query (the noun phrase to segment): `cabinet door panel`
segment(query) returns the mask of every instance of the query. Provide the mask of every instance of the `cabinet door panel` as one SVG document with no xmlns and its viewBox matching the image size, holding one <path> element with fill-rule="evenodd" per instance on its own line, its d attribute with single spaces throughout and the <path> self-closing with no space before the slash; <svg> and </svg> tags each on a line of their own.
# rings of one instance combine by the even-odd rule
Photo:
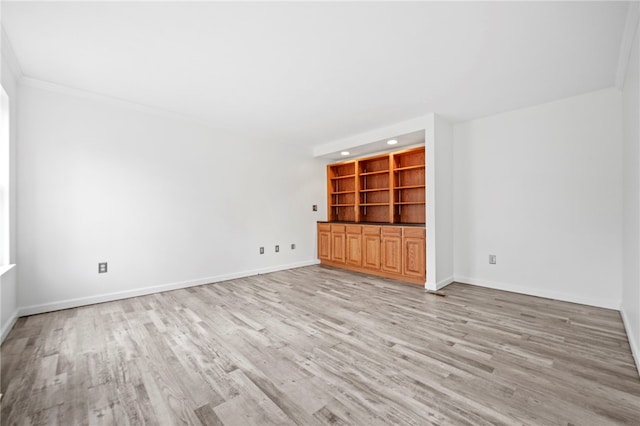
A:
<svg viewBox="0 0 640 426">
<path fill-rule="evenodd" d="M 363 234 L 363 259 L 362 266 L 369 269 L 378 270 L 380 269 L 380 239 L 379 235 L 375 234 Z"/>
<path fill-rule="evenodd" d="M 331 234 L 329 231 L 325 231 L 319 230 L 318 235 L 318 258 L 321 260 L 331 260 Z"/>
<path fill-rule="evenodd" d="M 346 258 L 345 253 L 345 238 L 346 234 L 342 232 L 331 232 L 331 260 L 335 262 L 345 263 Z"/>
<path fill-rule="evenodd" d="M 362 238 L 360 234 L 346 233 L 346 244 L 347 248 L 346 255 L 346 263 L 352 265 L 357 266 L 361 266 L 362 262 L 361 248 L 362 244 Z"/>
<path fill-rule="evenodd" d="M 390 234 L 385 234 L 383 230 L 381 241 L 381 268 L 383 271 L 401 274 L 402 272 L 402 237 Z"/>
<path fill-rule="evenodd" d="M 411 277 L 426 278 L 426 266 L 425 243 L 425 238 L 405 237 L 403 241 L 403 274 Z"/>
</svg>

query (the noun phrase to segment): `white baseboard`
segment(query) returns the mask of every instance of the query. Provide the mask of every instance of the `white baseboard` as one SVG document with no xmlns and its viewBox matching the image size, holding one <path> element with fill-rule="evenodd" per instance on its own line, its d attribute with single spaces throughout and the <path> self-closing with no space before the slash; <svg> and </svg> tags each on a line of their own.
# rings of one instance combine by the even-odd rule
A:
<svg viewBox="0 0 640 426">
<path fill-rule="evenodd" d="M 477 286 L 518 293 L 528 295 L 552 299 L 591 306 L 617 310 L 620 311 L 621 300 L 604 300 L 585 297 L 572 294 L 564 293 L 529 287 L 518 286 L 506 283 L 477 279 L 469 277 L 459 276 L 455 276 L 454 280 L 457 282 L 475 285 Z"/>
<path fill-rule="evenodd" d="M 635 336 L 633 328 L 630 325 L 631 323 L 623 307 L 621 307 L 620 312 L 623 322 L 631 350 L 639 376 L 640 376 L 640 346 L 638 346 L 639 342 L 637 342 Z"/>
<path fill-rule="evenodd" d="M 17 316 L 21 317 L 31 315 L 88 305 L 124 299 L 139 296 L 147 295 L 161 292 L 186 288 L 201 285 L 241 278 L 312 265 L 320 263 L 318 259 L 314 260 L 298 262 L 289 264 L 275 266 L 229 274 L 186 281 L 166 284 L 91 296 L 64 300 L 42 304 L 23 307 L 18 308 Z"/>
<path fill-rule="evenodd" d="M 436 283 L 436 290 L 439 290 L 452 283 L 453 281 L 454 283 L 454 277 L 452 276 L 450 276 Z"/>
<path fill-rule="evenodd" d="M 18 318 L 18 310 L 16 309 L 12 314 L 7 322 L 2 328 L 0 332 L 0 344 L 3 342 L 15 324 Z"/>
</svg>

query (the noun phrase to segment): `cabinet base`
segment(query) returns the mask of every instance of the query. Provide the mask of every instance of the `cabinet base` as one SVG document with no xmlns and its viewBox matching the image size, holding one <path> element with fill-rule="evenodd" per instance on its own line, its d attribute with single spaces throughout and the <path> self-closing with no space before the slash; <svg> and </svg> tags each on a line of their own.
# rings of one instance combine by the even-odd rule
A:
<svg viewBox="0 0 640 426">
<path fill-rule="evenodd" d="M 421 286 L 425 285 L 426 278 L 422 277 L 409 277 L 380 270 L 371 269 L 350 265 L 344 263 L 334 262 L 329 261 L 320 259 L 320 263 L 323 265 L 357 272 L 365 274 L 378 276 L 397 280 Z"/>
</svg>

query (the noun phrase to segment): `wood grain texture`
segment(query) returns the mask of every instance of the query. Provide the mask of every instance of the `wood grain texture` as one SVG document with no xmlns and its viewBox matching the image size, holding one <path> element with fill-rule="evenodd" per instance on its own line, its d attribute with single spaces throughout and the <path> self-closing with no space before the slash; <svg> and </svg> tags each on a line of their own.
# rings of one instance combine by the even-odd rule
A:
<svg viewBox="0 0 640 426">
<path fill-rule="evenodd" d="M 454 283 L 440 291 L 446 297 L 437 297 L 414 285 L 320 266 L 297 269 L 22 318 L 17 323 L 1 347 L 2 425 L 376 425 L 388 424 L 415 425 L 587 425 L 640 424 L 640 385 L 619 312 Z"/>
</svg>

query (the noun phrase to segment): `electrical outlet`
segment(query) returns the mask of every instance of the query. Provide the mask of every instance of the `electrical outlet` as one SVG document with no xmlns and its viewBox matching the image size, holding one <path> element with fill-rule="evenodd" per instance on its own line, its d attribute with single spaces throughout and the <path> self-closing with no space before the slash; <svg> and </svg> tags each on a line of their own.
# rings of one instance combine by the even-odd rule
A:
<svg viewBox="0 0 640 426">
<path fill-rule="evenodd" d="M 296 245 L 292 243 L 291 245 L 291 249 L 294 250 L 296 247 Z"/>
<path fill-rule="evenodd" d="M 489 255 L 489 264 L 496 264 L 496 255 Z"/>
<path fill-rule="evenodd" d="M 275 251 L 276 253 L 279 252 L 279 245 L 276 245 L 275 247 Z"/>
<path fill-rule="evenodd" d="M 313 205 L 312 208 L 313 211 L 317 211 L 318 210 L 318 206 L 317 205 Z"/>
<path fill-rule="evenodd" d="M 107 262 L 102 262 L 98 264 L 98 273 L 107 273 Z"/>
<path fill-rule="evenodd" d="M 264 247 L 260 247 L 259 251 L 261 255 L 264 254 Z"/>
</svg>

